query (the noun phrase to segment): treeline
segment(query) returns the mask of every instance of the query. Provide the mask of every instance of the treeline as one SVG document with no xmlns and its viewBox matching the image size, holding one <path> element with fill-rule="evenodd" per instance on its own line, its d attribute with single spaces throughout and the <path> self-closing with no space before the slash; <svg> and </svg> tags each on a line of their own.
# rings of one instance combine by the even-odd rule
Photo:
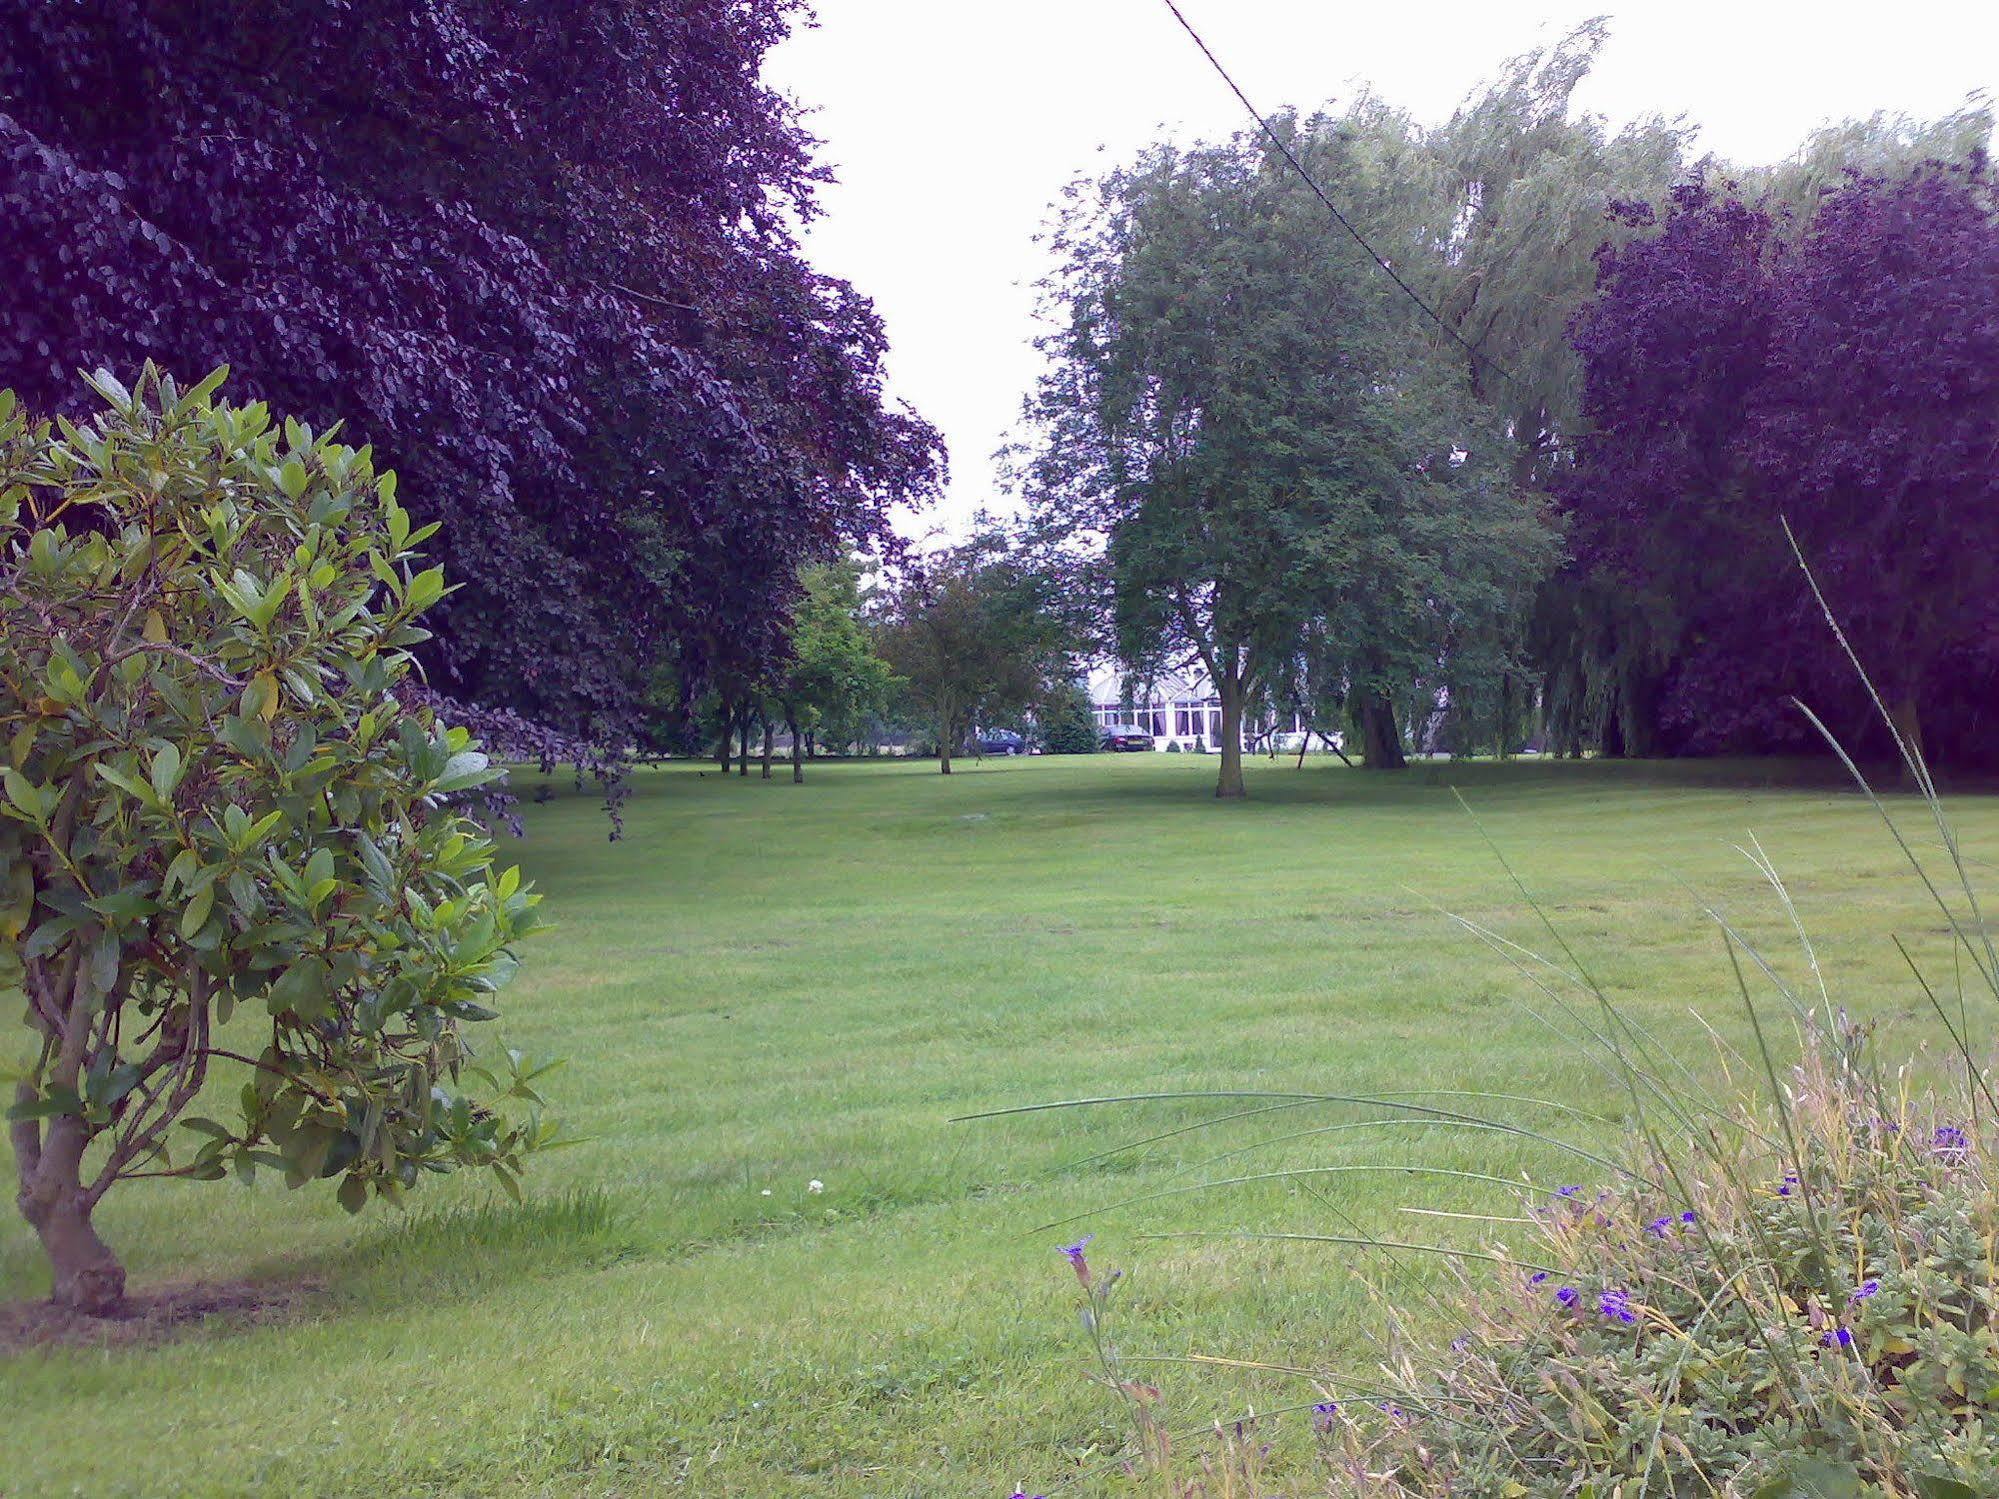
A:
<svg viewBox="0 0 1999 1499">
<path fill-rule="evenodd" d="M 656 749 L 714 754 L 725 771 L 733 760 L 745 776 L 754 757 L 769 779 L 774 747 L 782 740 L 794 780 L 804 780 L 806 761 L 814 755 L 895 751 L 937 756 L 943 774 L 979 731 L 1014 727 L 1032 734 L 1036 747 L 1062 752 L 1093 752 L 1099 736 L 1073 679 L 1092 636 L 1058 574 L 1040 565 L 1019 536 L 984 521 L 971 539 L 904 562 L 887 575 L 868 576 L 858 559 L 806 569 L 786 648 L 758 670 L 717 676 L 687 718 L 672 706 L 679 684 L 665 684 L 653 720 Z"/>
<path fill-rule="evenodd" d="M 1832 607 L 1902 715 L 1946 760 L 1999 757 L 1986 716 L 1999 664 L 1999 615 L 1990 572 L 1999 553 L 1999 245 L 1982 107 L 1928 126 L 1883 117 L 1822 132 L 1782 166 L 1751 171 L 1692 154 L 1688 127 L 1655 118 L 1614 131 L 1570 104 L 1604 37 L 1597 25 L 1514 63 L 1443 126 L 1429 130 L 1378 101 L 1273 122 L 1285 151 L 1253 132 L 1216 145 L 1160 145 L 1066 195 L 1052 240 L 1046 373 L 1030 399 L 1015 470 L 1041 553 L 1083 578 L 1106 644 L 1137 674 L 1199 663 L 1213 680 L 1227 724 L 1218 795 L 1242 793 L 1234 727 L 1254 708 L 1282 706 L 1351 730 L 1372 766 L 1394 767 L 1416 748 L 1618 754 L 1796 750 L 1814 731 L 1789 696 L 1807 696 L 1837 731 L 1866 739 L 1862 695 L 1789 550 L 1787 518 Z M 1303 164 L 1367 243 L 1338 227 L 1284 153 Z"/>
</svg>

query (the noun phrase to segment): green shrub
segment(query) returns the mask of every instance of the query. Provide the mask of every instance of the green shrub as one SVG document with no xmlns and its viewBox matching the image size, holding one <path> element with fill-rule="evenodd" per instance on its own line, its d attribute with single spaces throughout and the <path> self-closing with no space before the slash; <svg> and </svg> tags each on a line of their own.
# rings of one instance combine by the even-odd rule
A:
<svg viewBox="0 0 1999 1499">
<path fill-rule="evenodd" d="M 1080 687 L 1070 684 L 1051 696 L 1041 707 L 1039 725 L 1043 748 L 1050 754 L 1088 754 L 1098 752 L 1101 746 L 1101 731 L 1095 720 L 1087 693 Z"/>
<path fill-rule="evenodd" d="M 149 367 L 133 393 L 102 373 L 91 382 L 106 406 L 87 426 L 29 424 L 0 391 L 0 781 L 0 984 L 22 987 L 31 1060 L 10 1113 L 22 1208 L 50 1259 L 57 1301 L 91 1312 L 114 1309 L 123 1297 L 124 1271 L 90 1222 L 104 1192 L 135 1175 L 209 1179 L 274 1170 L 292 1187 L 333 1177 L 349 1211 L 458 1166 L 486 1167 L 512 1192 L 523 1155 L 552 1137 L 534 1113 L 512 1122 L 460 1089 L 466 1075 L 535 1105 L 531 1068 L 509 1055 L 496 1077 L 473 1063 L 460 1023 L 494 1018 L 487 1002 L 514 970 L 513 944 L 534 928 L 536 897 L 513 870 L 496 871 L 484 832 L 446 803 L 493 775 L 465 733 L 396 698 L 424 632 L 416 618 L 446 592 L 441 568 L 415 569 L 417 531 L 367 454 L 252 406 L 214 403 L 219 374 L 184 392 Z M 242 1072 L 228 1120 L 188 1115 L 218 1059 Z"/>
<path fill-rule="evenodd" d="M 1999 1269 L 1999 1195 L 1987 1170 L 1994 1134 L 1905 1105 L 1885 1115 L 1878 1091 L 1814 1046 L 1794 1080 L 1794 1102 L 1781 1116 L 1756 1117 L 1698 1178 L 1656 1156 L 1667 1184 L 1562 1189 L 1530 1212 L 1535 1226 L 1517 1274 L 1463 1278 L 1459 1300 L 1469 1326 L 1440 1359 L 1405 1363 L 1395 1420 L 1371 1410 L 1331 1427 L 1344 1470 L 1362 1493 L 1522 1496 L 1546 1493 L 1944 1496 L 1999 1495 Z"/>
</svg>

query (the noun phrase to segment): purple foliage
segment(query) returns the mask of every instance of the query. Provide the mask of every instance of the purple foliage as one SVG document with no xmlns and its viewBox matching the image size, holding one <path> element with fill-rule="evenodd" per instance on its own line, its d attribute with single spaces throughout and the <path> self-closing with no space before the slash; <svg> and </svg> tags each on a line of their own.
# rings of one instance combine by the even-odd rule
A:
<svg viewBox="0 0 1999 1499">
<path fill-rule="evenodd" d="M 1797 693 L 1843 734 L 1867 735 L 1869 711 L 1789 552 L 1780 524 L 1785 517 L 1888 703 L 1911 726 L 1920 704 L 1930 747 L 1948 757 L 1991 756 L 1991 724 L 1979 725 L 1999 673 L 1999 242 L 1991 176 L 1982 161 L 1963 168 L 1932 164 L 1899 181 L 1853 176 L 1801 228 L 1704 181 L 1677 189 L 1656 234 L 1602 253 L 1598 299 L 1578 317 L 1573 340 L 1584 362 L 1586 431 L 1561 492 L 1581 560 L 1635 590 L 1675 644 L 1662 707 L 1668 743 L 1692 750 L 1811 747 L 1816 736 L 1788 700 Z"/>
<path fill-rule="evenodd" d="M 505 704 L 569 730 L 620 743 L 655 662 L 670 658 L 688 686 L 720 664 L 753 665 L 780 650 L 798 563 L 886 541 L 889 506 L 930 492 L 942 459 L 934 431 L 881 396 L 882 328 L 866 298 L 805 264 L 795 237 L 825 176 L 793 105 L 759 81 L 763 58 L 799 13 L 794 0 L 575 0 L 559 5 L 473 0 L 0 0 L 0 213 L 10 265 L 0 284 L 0 378 L 43 412 L 74 407 L 80 366 L 129 374 L 148 356 L 185 379 L 229 363 L 231 390 L 372 443 L 419 519 L 445 522 L 436 546 L 460 590 L 437 609 L 430 679 L 464 700 Z"/>
</svg>

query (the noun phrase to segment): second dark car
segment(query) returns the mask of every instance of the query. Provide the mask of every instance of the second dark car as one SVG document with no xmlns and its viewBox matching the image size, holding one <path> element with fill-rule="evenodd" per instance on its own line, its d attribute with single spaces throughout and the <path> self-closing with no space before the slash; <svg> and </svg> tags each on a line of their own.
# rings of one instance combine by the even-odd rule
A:
<svg viewBox="0 0 1999 1499">
<path fill-rule="evenodd" d="M 1154 740 L 1151 734 L 1132 725 L 1109 725 L 1104 728 L 1100 737 L 1100 749 L 1110 752 L 1135 751 L 1151 751 L 1154 747 Z"/>
</svg>

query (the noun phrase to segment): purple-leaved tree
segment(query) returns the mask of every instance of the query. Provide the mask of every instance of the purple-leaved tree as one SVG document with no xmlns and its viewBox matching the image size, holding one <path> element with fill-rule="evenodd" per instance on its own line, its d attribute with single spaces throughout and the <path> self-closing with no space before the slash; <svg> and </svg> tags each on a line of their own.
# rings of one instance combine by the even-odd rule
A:
<svg viewBox="0 0 1999 1499">
<path fill-rule="evenodd" d="M 668 658 L 691 688 L 721 659 L 756 662 L 780 649 L 800 564 L 886 543 L 888 508 L 932 490 L 942 457 L 933 429 L 883 400 L 881 326 L 866 298 L 804 262 L 796 235 L 826 174 L 792 103 L 760 81 L 761 62 L 800 13 L 795 0 L 592 0 L 518 5 L 485 0 L 77 0 L 0 0 L 0 224 L 10 264 L 0 283 L 0 382 L 48 415 L 78 409 L 81 368 L 130 374 L 147 358 L 191 381 L 227 363 L 232 391 L 371 443 L 419 518 L 444 522 L 437 545 L 462 589 L 441 604 L 423 660 L 435 688 L 619 743 L 656 663 Z"/>
<path fill-rule="evenodd" d="M 1865 737 L 1869 720 L 1860 689 L 1811 598 L 1781 530 L 1788 523 L 1904 732 L 1950 761 L 1993 758 L 1988 704 L 1999 665 L 1999 235 L 1990 170 L 1977 160 L 1968 166 L 1930 165 L 1896 181 L 1854 175 L 1799 228 L 1706 181 L 1676 190 L 1658 233 L 1603 254 L 1599 296 L 1578 318 L 1574 340 L 1585 366 L 1585 433 L 1561 489 L 1578 551 L 1591 566 L 1636 590 L 1674 642 L 1661 705 L 1667 745 L 1691 750 L 1802 748 L 1815 734 L 1788 699 L 1796 693 L 1841 730 Z"/>
</svg>

